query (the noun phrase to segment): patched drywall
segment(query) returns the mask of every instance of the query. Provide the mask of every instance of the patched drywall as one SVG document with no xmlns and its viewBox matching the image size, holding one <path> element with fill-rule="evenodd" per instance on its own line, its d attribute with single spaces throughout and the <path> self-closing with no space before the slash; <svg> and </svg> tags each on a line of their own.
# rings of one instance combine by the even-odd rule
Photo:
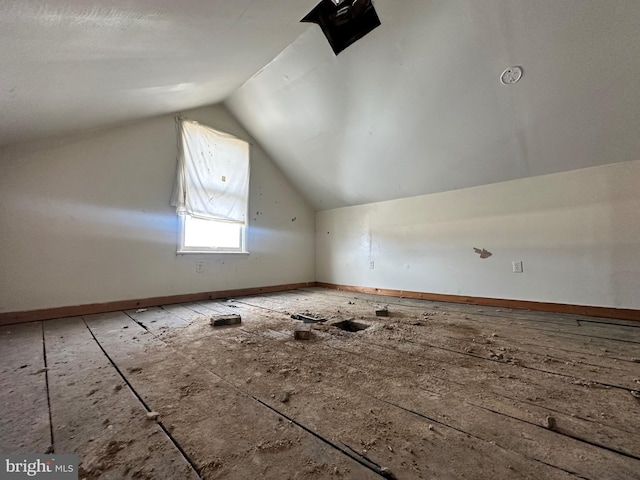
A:
<svg viewBox="0 0 640 480">
<path fill-rule="evenodd" d="M 222 105 L 184 112 L 185 116 L 252 142 L 248 243 L 249 255 L 219 254 L 176 255 L 178 216 L 169 204 L 176 168 L 176 137 L 174 116 L 168 115 L 121 127 L 89 134 L 9 147 L 0 152 L 0 312 L 17 311 L 200 292 L 314 281 L 314 214 L 306 202 L 287 181 L 265 153 Z M 202 273 L 196 273 L 196 263 L 202 263 Z"/>
<path fill-rule="evenodd" d="M 640 175 L 640 160 L 505 182 L 455 191 L 318 212 L 316 216 L 316 261 L 318 282 L 435 293 L 639 309 L 640 305 Z M 513 262 L 522 262 L 522 273 L 513 273 L 517 266 Z M 492 255 L 482 258 L 483 249 Z"/>
</svg>

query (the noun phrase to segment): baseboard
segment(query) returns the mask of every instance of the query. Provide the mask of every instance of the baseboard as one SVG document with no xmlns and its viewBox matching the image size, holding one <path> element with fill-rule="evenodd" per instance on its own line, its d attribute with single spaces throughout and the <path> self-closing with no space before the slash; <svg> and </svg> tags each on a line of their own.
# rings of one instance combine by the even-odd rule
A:
<svg viewBox="0 0 640 480">
<path fill-rule="evenodd" d="M 417 299 L 444 302 L 517 309 L 521 309 L 553 313 L 571 314 L 616 319 L 640 321 L 640 310 L 566 304 L 517 300 L 480 297 L 453 295 L 387 289 L 342 285 L 320 282 L 315 282 L 316 287 L 360 293 Z"/>
<path fill-rule="evenodd" d="M 79 305 L 27 311 L 0 313 L 0 326 L 21 323 L 102 313 L 131 309 L 215 299 L 236 297 L 259 294 L 284 291 L 315 286 L 315 282 L 302 283 L 217 291 L 158 297 L 143 299 L 118 301 L 103 303 Z"/>
<path fill-rule="evenodd" d="M 640 321 L 640 310 L 529 301 L 454 295 L 343 285 L 320 282 L 300 283 L 238 289 L 177 295 L 72 306 L 17 312 L 0 313 L 0 326 L 6 325 L 109 312 L 131 309 L 215 299 L 236 297 L 292 290 L 302 288 L 316 287 L 360 293 L 445 302 L 538 311 L 552 313 L 572 314 L 626 320 Z"/>
</svg>

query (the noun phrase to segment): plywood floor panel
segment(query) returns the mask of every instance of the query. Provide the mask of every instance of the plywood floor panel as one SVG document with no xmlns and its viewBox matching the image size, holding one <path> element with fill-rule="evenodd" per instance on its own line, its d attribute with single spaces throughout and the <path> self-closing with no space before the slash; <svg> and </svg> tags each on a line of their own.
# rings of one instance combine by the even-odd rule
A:
<svg viewBox="0 0 640 480">
<path fill-rule="evenodd" d="M 275 478 L 348 479 L 388 478 L 407 479 L 639 479 L 640 457 L 640 325 L 632 322 L 367 295 L 314 288 L 278 293 L 140 309 L 44 323 L 44 345 L 41 323 L 18 331 L 0 330 L 1 364 L 0 381 L 23 378 L 24 390 L 46 402 L 44 408 L 19 410 L 8 403 L 0 407 L 17 417 L 34 416 L 37 429 L 48 432 L 47 378 L 56 451 L 76 451 L 86 458 L 103 458 L 114 429 L 126 437 L 125 444 L 113 443 L 114 464 L 93 478 L 126 478 L 137 470 L 125 470 L 130 463 L 159 480 L 177 478 L 175 472 L 162 472 L 154 461 L 175 454 L 180 466 L 191 460 L 201 479 Z M 325 324 L 314 324 L 311 341 L 293 340 L 294 313 L 308 313 L 329 319 Z M 242 325 L 214 328 L 209 323 L 211 315 L 240 313 Z M 34 359 L 33 369 L 45 364 L 45 350 L 50 370 L 24 378 L 20 354 Z M 347 318 L 370 326 L 362 332 L 346 332 L 334 325 Z M 159 424 L 145 420 L 148 408 L 160 412 Z M 390 317 L 375 317 L 375 308 L 388 304 Z M 135 425 L 136 435 L 119 425 Z M 553 416 L 555 428 L 543 426 Z"/>
<path fill-rule="evenodd" d="M 538 442 L 547 446 L 546 453 L 540 456 L 539 460 L 562 466 L 570 471 L 583 472 L 585 468 L 589 471 L 597 473 L 598 478 L 604 478 L 609 475 L 613 478 L 624 478 L 629 476 L 634 467 L 637 467 L 637 460 L 628 461 L 606 451 L 596 449 L 589 453 L 590 446 L 558 438 L 553 432 L 552 436 L 556 441 L 560 441 L 561 445 L 556 445 L 549 439 Z M 360 377 L 358 381 L 351 382 L 352 385 L 373 384 L 379 389 L 386 388 L 390 392 L 396 392 L 403 398 L 422 398 L 406 392 L 411 392 L 420 376 L 422 368 L 416 373 L 411 364 L 403 361 L 398 355 L 394 358 L 392 348 L 400 342 L 391 342 L 389 352 L 379 351 L 375 354 L 368 357 L 364 365 L 356 368 Z M 490 427 L 495 423 L 511 422 L 515 420 L 522 420 L 523 424 L 515 423 L 516 429 L 519 424 L 524 429 L 531 429 L 543 437 L 551 432 L 541 428 L 541 422 L 546 416 L 531 419 L 531 415 L 517 415 L 512 418 L 514 408 L 512 400 L 493 396 L 494 405 L 478 406 L 486 412 L 477 411 L 469 417 L 472 419 L 486 417 L 496 413 L 503 415 L 485 423 Z M 599 430 L 597 436 L 604 447 L 610 446 L 614 448 L 620 447 L 621 451 L 629 453 L 640 459 L 640 436 L 619 431 L 614 428 L 605 428 L 598 424 Z M 579 439 L 593 441 L 595 425 L 585 422 L 579 422 L 577 418 L 567 415 L 563 417 L 562 427 L 566 435 L 571 435 Z M 342 351 L 331 351 L 328 358 L 322 357 L 316 349 L 313 358 L 327 367 L 323 370 L 328 372 L 341 371 L 340 367 L 352 367 L 358 361 L 354 358 L 345 360 L 341 355 Z M 477 410 L 476 405 L 465 400 L 464 393 L 453 397 L 449 391 L 442 395 L 437 394 L 437 402 L 432 404 L 434 408 L 441 402 L 446 404 L 449 410 L 453 404 L 464 404 L 463 412 Z M 362 335 L 359 340 L 339 342 L 328 334 L 329 339 L 323 339 L 319 346 L 325 347 L 331 344 L 342 343 L 342 350 L 350 345 L 360 345 L 363 359 L 367 355 L 366 350 L 374 346 L 366 341 L 367 335 Z M 563 464 L 558 457 L 554 458 L 555 452 L 569 451 L 562 443 L 580 446 L 576 450 L 585 458 L 578 457 L 574 458 L 572 463 Z M 395 368 L 384 363 L 380 364 L 376 363 L 375 357 L 383 358 L 403 367 Z M 483 427 L 484 431 L 475 433 L 495 436 L 496 432 Z M 614 396 L 619 396 L 620 392 L 608 393 L 607 400 L 611 401 Z M 633 409 L 633 398 L 625 393 L 623 399 L 629 400 Z M 621 471 L 616 470 L 621 463 L 628 463 L 627 467 L 621 467 Z M 512 444 L 514 438 L 507 438 L 503 443 Z M 522 446 L 521 452 L 531 451 L 531 448 Z M 497 399 L 500 405 L 495 412 L 491 410 L 496 408 L 495 403 Z M 453 418 L 464 418 L 465 415 L 458 414 Z M 524 406 L 524 411 L 528 413 L 530 406 Z M 317 332 L 318 336 L 324 333 L 327 329 Z M 287 345 L 301 345 L 289 341 Z M 299 359 L 301 369 L 306 366 Z M 475 393 L 486 391 L 482 389 L 476 389 Z M 494 442 L 501 439 L 492 437 Z M 365 381 L 365 375 L 369 378 L 369 382 Z M 333 379 L 334 383 L 341 379 Z M 245 308 L 243 315 L 248 313 Z M 331 365 L 333 359 L 337 362 Z M 511 428 L 503 431 L 515 430 Z M 349 370 L 343 368 L 342 372 Z M 598 466 L 601 470 L 596 472 Z M 496 377 L 497 382 L 501 381 Z M 242 304 L 240 310 L 243 311 Z M 291 355 L 296 358 L 300 357 Z"/>
<path fill-rule="evenodd" d="M 282 337 L 257 339 L 244 329 L 260 326 L 256 319 L 241 307 L 233 311 L 241 311 L 246 324 L 240 329 L 213 330 L 206 322 L 195 323 L 188 333 L 172 338 L 171 342 L 185 351 L 196 352 L 195 356 L 203 367 L 210 369 L 290 418 L 323 436 L 354 449 L 375 463 L 386 467 L 399 478 L 430 478 L 457 479 L 465 469 L 473 469 L 480 478 L 494 478 L 498 479 L 527 478 L 527 473 L 534 469 L 539 478 L 571 478 L 566 472 L 534 461 L 526 456 L 497 447 L 490 441 L 472 437 L 456 429 L 441 424 L 439 434 L 429 429 L 429 423 L 418 420 L 409 412 L 392 406 L 355 387 L 352 376 L 347 376 L 339 366 L 331 364 L 330 356 L 321 359 L 322 369 L 313 360 L 295 355 L 305 353 L 295 351 L 298 346 L 305 350 L 305 345 L 284 343 Z M 379 439 L 392 423 L 402 426 L 402 439 Z M 222 352 L 211 352 L 209 341 L 198 342 L 198 347 L 194 348 L 194 338 L 211 340 Z M 214 311 L 201 304 L 197 309 L 206 316 Z M 251 347 L 255 358 L 247 359 L 245 347 Z M 218 303 L 216 310 L 225 309 L 224 305 Z M 447 456 L 452 449 L 455 453 Z"/>
<path fill-rule="evenodd" d="M 166 344 L 123 314 L 114 313 L 86 317 L 86 321 L 102 347 L 121 370 L 127 372 L 130 383 L 148 405 L 161 414 L 162 421 L 198 467 L 204 478 L 246 479 L 251 478 L 279 479 L 284 478 L 321 478 L 340 473 L 364 479 L 381 477 L 377 474 L 268 409 L 209 370 L 203 368 L 196 362 Z M 150 322 L 149 329 L 156 328 Z"/>
<path fill-rule="evenodd" d="M 52 441 L 50 433 L 49 412 L 47 393 L 47 372 L 45 366 L 42 326 L 42 321 L 24 324 L 0 327 L 0 453 L 45 453 L 50 449 Z"/>
<path fill-rule="evenodd" d="M 199 477 L 157 423 L 147 418 L 147 410 L 133 394 L 124 380 L 101 350 L 81 318 L 71 318 L 45 323 L 45 342 L 48 350 L 52 423 L 54 427 L 54 448 L 56 453 L 72 453 L 80 455 L 80 474 L 82 478 L 127 479 L 150 478 L 181 478 L 194 480 Z"/>
</svg>

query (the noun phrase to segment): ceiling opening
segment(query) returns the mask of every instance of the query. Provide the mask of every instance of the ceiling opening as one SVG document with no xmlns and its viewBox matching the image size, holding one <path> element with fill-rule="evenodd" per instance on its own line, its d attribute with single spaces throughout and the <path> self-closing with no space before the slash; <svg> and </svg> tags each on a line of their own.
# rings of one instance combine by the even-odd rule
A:
<svg viewBox="0 0 640 480">
<path fill-rule="evenodd" d="M 381 25 L 380 21 L 371 0 L 322 0 L 319 4 L 301 20 L 301 22 L 318 23 L 336 55 Z"/>
</svg>

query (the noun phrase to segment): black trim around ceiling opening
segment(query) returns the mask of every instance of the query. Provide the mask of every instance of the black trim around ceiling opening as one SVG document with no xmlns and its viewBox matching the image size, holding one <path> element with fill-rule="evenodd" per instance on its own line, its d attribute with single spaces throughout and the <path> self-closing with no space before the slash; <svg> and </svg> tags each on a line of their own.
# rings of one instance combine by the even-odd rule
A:
<svg viewBox="0 0 640 480">
<path fill-rule="evenodd" d="M 371 0 L 340 0 L 337 4 L 330 0 L 322 0 L 319 4 L 300 21 L 302 22 L 315 23 L 320 26 L 332 49 L 336 55 L 378 27 L 381 23 Z"/>
</svg>

